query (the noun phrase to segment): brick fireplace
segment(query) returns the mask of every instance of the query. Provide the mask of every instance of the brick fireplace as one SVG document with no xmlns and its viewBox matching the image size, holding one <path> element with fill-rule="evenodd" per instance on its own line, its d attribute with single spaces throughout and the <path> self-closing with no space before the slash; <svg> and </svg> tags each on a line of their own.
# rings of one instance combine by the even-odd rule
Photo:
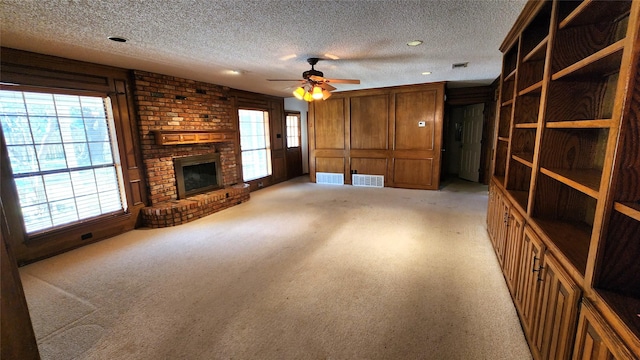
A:
<svg viewBox="0 0 640 360">
<path fill-rule="evenodd" d="M 134 71 L 135 95 L 138 111 L 142 152 L 149 192 L 150 205 L 141 211 L 144 225 L 151 227 L 161 227 L 179 225 L 249 200 L 249 188 L 242 181 L 239 175 L 237 160 L 240 151 L 239 147 L 233 101 L 226 93 L 230 90 L 222 86 L 141 71 Z M 174 160 L 195 156 L 214 155 L 219 158 L 220 188 L 195 195 L 179 199 Z M 214 142 L 160 142 L 158 137 L 161 132 L 187 133 L 191 132 L 224 133 L 225 137 Z"/>
</svg>

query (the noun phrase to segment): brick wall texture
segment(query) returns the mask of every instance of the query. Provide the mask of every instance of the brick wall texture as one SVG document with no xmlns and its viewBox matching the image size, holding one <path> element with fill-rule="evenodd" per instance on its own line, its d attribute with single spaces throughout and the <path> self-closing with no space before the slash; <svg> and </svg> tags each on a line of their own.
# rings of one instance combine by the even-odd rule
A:
<svg viewBox="0 0 640 360">
<path fill-rule="evenodd" d="M 153 130 L 178 130 L 182 131 L 201 130 L 215 131 L 236 129 L 236 115 L 232 100 L 227 94 L 229 89 L 223 86 L 136 70 L 134 74 L 134 97 L 138 111 L 141 145 L 151 206 L 147 213 L 146 225 L 156 227 L 161 223 L 176 223 L 166 221 L 166 207 L 173 208 L 171 216 L 175 216 L 175 209 L 178 203 L 173 158 L 179 157 L 220 152 L 223 182 L 225 188 L 243 181 L 238 175 L 236 155 L 240 151 L 233 142 L 181 145 L 156 145 Z M 245 200 L 242 195 L 238 194 L 241 198 L 221 201 L 229 206 L 199 200 L 188 204 L 190 220 L 209 214 L 212 208 L 219 210 Z M 162 219 L 156 218 L 151 224 L 150 212 L 164 208 L 165 215 Z M 181 211 L 179 223 L 185 222 Z M 248 201 L 248 190 L 245 197 Z"/>
</svg>

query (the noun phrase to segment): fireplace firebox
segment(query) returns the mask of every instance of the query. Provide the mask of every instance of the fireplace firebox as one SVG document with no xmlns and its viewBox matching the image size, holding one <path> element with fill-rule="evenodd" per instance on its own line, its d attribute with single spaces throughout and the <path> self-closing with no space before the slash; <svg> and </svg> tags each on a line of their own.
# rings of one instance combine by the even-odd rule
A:
<svg viewBox="0 0 640 360">
<path fill-rule="evenodd" d="M 173 160 L 176 177 L 177 193 L 178 199 L 183 199 L 189 196 L 206 192 L 223 187 L 220 157 L 220 153 L 213 153 L 211 154 L 198 155 L 175 158 Z"/>
</svg>

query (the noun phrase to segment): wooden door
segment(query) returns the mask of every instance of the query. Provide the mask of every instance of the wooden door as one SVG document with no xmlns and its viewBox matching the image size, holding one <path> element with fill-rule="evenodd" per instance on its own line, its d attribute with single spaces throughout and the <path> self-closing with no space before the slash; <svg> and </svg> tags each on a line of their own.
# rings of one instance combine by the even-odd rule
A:
<svg viewBox="0 0 640 360">
<path fill-rule="evenodd" d="M 460 178 L 475 182 L 479 181 L 481 155 L 482 147 L 482 140 L 484 117 L 483 113 L 484 103 L 466 106 L 462 110 L 463 115 L 461 141 L 462 139 L 461 147 L 462 146 L 461 152 L 459 176 Z"/>
<path fill-rule="evenodd" d="M 572 360 L 630 360 L 635 358 L 630 351 L 604 320 L 596 311 L 588 300 L 584 298 L 581 308 Z"/>
<path fill-rule="evenodd" d="M 287 179 L 289 179 L 303 175 L 302 164 L 301 137 L 301 118 L 300 113 L 287 112 L 286 115 L 285 123 L 286 129 L 286 155 Z"/>
<path fill-rule="evenodd" d="M 427 189 L 438 189 L 440 177 L 443 119 L 444 83 L 429 89 L 410 89 L 394 92 L 391 97 L 394 105 L 393 140 L 393 162 L 392 166 L 393 184 L 397 187 Z"/>
<path fill-rule="evenodd" d="M 539 284 L 538 275 L 542 267 L 543 256 L 545 249 L 544 245 L 534 232 L 529 226 L 525 226 L 523 236 L 521 258 L 517 284 L 516 289 L 516 306 L 519 310 L 522 324 L 525 332 L 529 334 L 532 332 L 535 320 L 537 297 Z"/>
<path fill-rule="evenodd" d="M 532 336 L 534 346 L 533 351 L 539 351 L 541 359 L 556 360 L 569 359 L 574 341 L 577 317 L 578 303 L 581 294 L 581 290 L 562 268 L 553 256 L 545 255 L 543 261 L 542 278 L 542 286 L 540 291 L 537 310 L 538 320 Z"/>
<path fill-rule="evenodd" d="M 505 254 L 503 267 L 507 284 L 512 294 L 515 295 L 516 291 L 516 286 L 518 278 L 518 273 L 521 253 L 523 232 L 524 230 L 524 219 L 514 206 L 510 210 L 505 248 Z"/>
</svg>

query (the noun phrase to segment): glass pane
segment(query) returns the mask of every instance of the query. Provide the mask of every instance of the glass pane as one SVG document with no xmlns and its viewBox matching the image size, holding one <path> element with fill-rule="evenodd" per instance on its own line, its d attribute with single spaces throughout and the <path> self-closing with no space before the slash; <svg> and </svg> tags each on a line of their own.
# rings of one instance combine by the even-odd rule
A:
<svg viewBox="0 0 640 360">
<path fill-rule="evenodd" d="M 80 104 L 80 98 L 74 95 L 70 95 L 56 94 L 54 96 L 55 104 L 57 111 L 57 116 L 62 117 L 76 116 L 81 118 L 82 114 Z"/>
<path fill-rule="evenodd" d="M 69 199 L 51 202 L 49 204 L 51 215 L 53 225 L 56 226 L 70 223 L 78 220 L 78 217 L 76 209 L 75 202 L 73 198 Z"/>
<path fill-rule="evenodd" d="M 35 144 L 41 144 L 62 143 L 61 139 L 59 126 L 58 121 L 56 117 L 36 117 L 30 116 L 31 131 L 33 136 L 33 140 Z"/>
<path fill-rule="evenodd" d="M 21 206 L 24 207 L 33 205 L 46 203 L 47 199 L 45 189 L 41 175 L 15 179 L 15 183 L 17 190 Z"/>
<path fill-rule="evenodd" d="M 35 172 L 39 171 L 38 163 L 35 150 L 33 146 L 29 145 L 30 146 L 7 146 L 7 149 L 9 156 L 13 173 L 16 174 Z"/>
<path fill-rule="evenodd" d="M 18 91 L 6 91 L 2 90 L 4 91 L 0 91 L 0 114 L 7 114 L 26 115 L 26 107 L 24 101 L 22 92 Z"/>
<path fill-rule="evenodd" d="M 47 203 L 43 204 L 37 205 L 32 206 L 22 207 L 22 213 L 25 223 L 26 230 L 28 233 L 52 227 L 52 223 L 49 211 L 49 207 Z"/>
<path fill-rule="evenodd" d="M 93 142 L 89 144 L 90 151 L 91 157 L 91 161 L 93 165 L 113 164 L 113 159 L 111 151 L 111 147 L 110 143 L 106 142 Z"/>
<path fill-rule="evenodd" d="M 61 144 L 53 144 L 51 145 L 41 145 L 37 147 L 37 153 L 38 161 L 40 165 L 40 170 L 44 171 L 62 169 L 66 169 L 67 167 L 63 145 Z"/>
<path fill-rule="evenodd" d="M 84 120 L 80 117 L 59 117 L 62 138 L 65 143 L 80 142 L 86 142 L 86 138 Z"/>
<path fill-rule="evenodd" d="M 56 116 L 55 104 L 54 103 L 52 94 L 37 93 L 33 93 L 25 92 L 24 94 L 25 102 L 26 100 L 27 112 L 30 117 L 35 116 Z"/>
<path fill-rule="evenodd" d="M 76 143 L 74 144 L 65 144 L 64 147 L 66 155 L 68 167 L 71 168 L 89 166 L 91 166 L 91 162 L 89 150 L 87 143 Z"/>
<path fill-rule="evenodd" d="M 100 203 L 101 209 L 103 213 L 111 212 L 116 211 L 122 208 L 121 203 L 119 192 L 116 190 L 111 190 L 113 191 L 103 192 L 99 193 Z"/>
<path fill-rule="evenodd" d="M 115 168 L 109 167 L 111 168 L 105 168 L 95 169 L 95 175 L 97 180 L 97 184 L 98 192 L 105 192 L 119 189 L 116 181 L 116 175 Z"/>
<path fill-rule="evenodd" d="M 80 171 L 74 171 L 70 173 L 73 186 L 73 191 L 75 196 L 79 196 L 97 193 L 97 189 L 94 174 L 94 170 L 84 170 Z"/>
<path fill-rule="evenodd" d="M 10 145 L 31 144 L 33 141 L 31 135 L 28 118 L 25 116 L 19 116 L 1 115 L 0 119 L 6 143 Z"/>
<path fill-rule="evenodd" d="M 87 137 L 89 141 L 93 142 L 110 141 L 109 137 L 109 133 L 107 125 L 103 118 L 85 118 L 85 125 Z"/>
<path fill-rule="evenodd" d="M 78 214 L 80 219 L 83 219 L 100 215 L 101 213 L 100 203 L 97 194 L 91 194 L 91 195 L 76 197 L 76 203 Z"/>
<path fill-rule="evenodd" d="M 69 173 L 61 173 L 57 174 L 51 174 L 43 176 L 48 200 L 50 202 L 63 199 L 68 199 L 73 197 L 72 185 Z"/>
</svg>

